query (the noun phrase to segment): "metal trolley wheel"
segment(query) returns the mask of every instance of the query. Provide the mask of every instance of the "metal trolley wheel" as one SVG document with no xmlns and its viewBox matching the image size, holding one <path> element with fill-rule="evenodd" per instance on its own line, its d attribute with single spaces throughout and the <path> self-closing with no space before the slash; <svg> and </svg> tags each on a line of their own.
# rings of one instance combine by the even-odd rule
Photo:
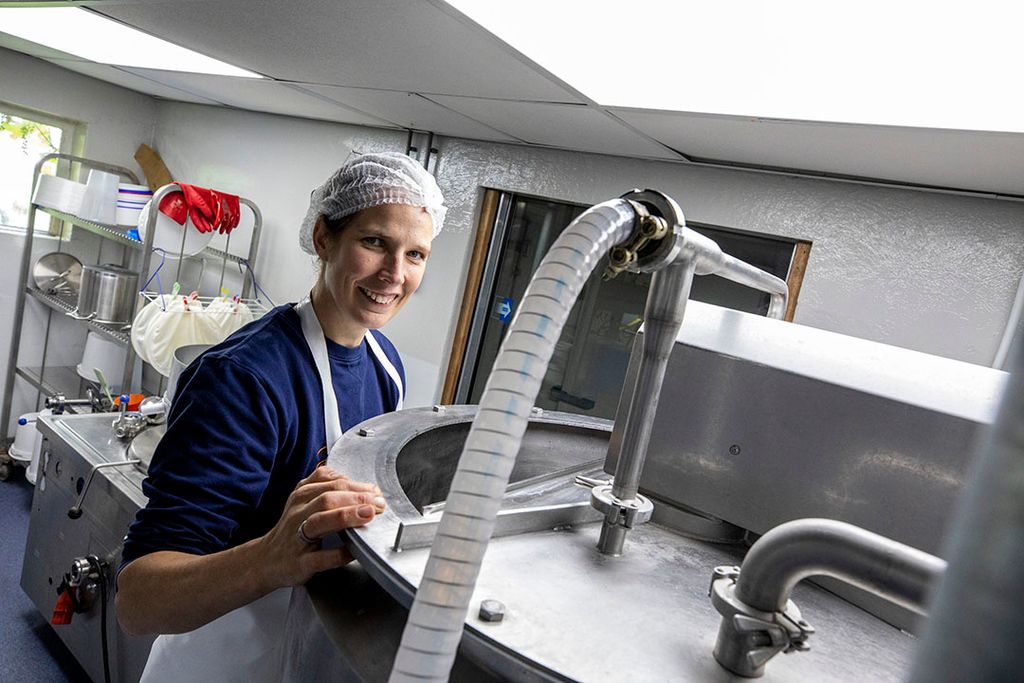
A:
<svg viewBox="0 0 1024 683">
<path fill-rule="evenodd" d="M 14 474 L 16 465 L 14 461 L 5 451 L 0 454 L 0 481 L 7 481 Z"/>
</svg>

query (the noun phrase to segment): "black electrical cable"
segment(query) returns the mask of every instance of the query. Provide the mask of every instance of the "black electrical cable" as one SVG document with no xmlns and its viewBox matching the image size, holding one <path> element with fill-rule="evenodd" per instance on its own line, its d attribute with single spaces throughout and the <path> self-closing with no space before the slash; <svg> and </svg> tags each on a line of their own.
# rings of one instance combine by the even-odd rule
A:
<svg viewBox="0 0 1024 683">
<path fill-rule="evenodd" d="M 104 676 L 105 683 L 110 683 L 109 650 L 108 644 L 107 621 L 107 614 L 108 610 L 107 601 L 107 577 L 103 566 L 97 556 L 93 555 L 88 555 L 86 559 L 97 574 L 101 593 L 101 636 Z"/>
</svg>

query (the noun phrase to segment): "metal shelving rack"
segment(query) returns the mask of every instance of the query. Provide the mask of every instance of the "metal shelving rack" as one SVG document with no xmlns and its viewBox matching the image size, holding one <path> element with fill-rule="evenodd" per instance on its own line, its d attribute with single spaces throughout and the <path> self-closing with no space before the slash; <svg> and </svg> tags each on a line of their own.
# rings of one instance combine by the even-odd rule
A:
<svg viewBox="0 0 1024 683">
<path fill-rule="evenodd" d="M 16 295 L 11 347 L 5 382 L 5 391 L 0 423 L 6 431 L 10 419 L 16 378 L 20 378 L 36 389 L 36 406 L 43 395 L 51 396 L 59 392 L 73 398 L 81 391 L 82 382 L 74 367 L 46 366 L 53 312 L 71 315 L 76 309 L 78 302 L 70 297 L 45 293 L 29 284 L 29 278 L 36 212 L 39 211 L 127 248 L 122 260 L 137 263 L 141 286 L 149 271 L 153 256 L 152 244 L 156 228 L 157 211 L 150 211 L 143 241 L 130 237 L 124 227 L 99 223 L 51 208 L 30 203 L 26 242 L 20 266 L 19 286 Z M 261 212 L 252 201 L 241 197 L 239 201 L 254 213 L 254 225 L 247 255 L 243 257 L 229 253 L 230 233 L 224 250 L 208 247 L 192 258 L 213 259 L 221 262 L 221 287 L 228 263 L 244 264 L 248 269 L 243 276 L 242 299 L 247 299 L 255 285 L 252 265 L 258 251 L 262 220 Z M 25 305 L 28 297 L 49 308 L 46 320 L 41 367 L 27 367 L 18 365 Z M 123 377 L 131 379 L 138 358 L 130 341 L 130 325 L 110 325 L 86 319 L 79 319 L 80 324 L 127 348 Z M 138 183 L 138 177 L 129 169 L 67 154 L 52 153 L 42 157 L 35 167 L 32 186 L 33 197 L 44 164 L 53 159 L 78 163 L 87 168 L 118 174 L 133 183 Z M 152 200 L 156 207 L 166 195 L 181 189 L 176 182 L 155 190 Z M 178 252 L 178 268 L 175 279 L 179 277 L 184 255 Z M 146 298 L 140 295 L 134 313 L 146 303 Z M 66 246 L 62 239 L 56 247 L 59 252 Z"/>
</svg>

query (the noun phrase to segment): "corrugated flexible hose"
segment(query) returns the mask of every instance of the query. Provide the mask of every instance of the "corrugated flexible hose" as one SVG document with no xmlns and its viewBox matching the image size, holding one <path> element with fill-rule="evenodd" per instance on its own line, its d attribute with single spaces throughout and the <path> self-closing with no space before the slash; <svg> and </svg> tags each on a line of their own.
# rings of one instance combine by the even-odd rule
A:
<svg viewBox="0 0 1024 683">
<path fill-rule="evenodd" d="M 594 268 L 611 247 L 625 240 L 632 230 L 636 214 L 628 201 L 618 198 L 592 207 L 570 224 L 549 250 L 531 281 L 492 370 L 462 452 L 427 565 L 408 618 L 390 678 L 391 683 L 405 682 L 446 681 L 451 670 L 480 568 L 527 424 L 555 345 L 579 293 Z"/>
</svg>

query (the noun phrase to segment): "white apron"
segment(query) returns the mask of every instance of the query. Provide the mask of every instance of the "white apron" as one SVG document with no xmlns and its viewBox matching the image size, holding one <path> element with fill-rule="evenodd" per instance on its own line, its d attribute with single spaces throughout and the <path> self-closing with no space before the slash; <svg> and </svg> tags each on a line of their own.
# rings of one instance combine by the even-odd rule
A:
<svg viewBox="0 0 1024 683">
<path fill-rule="evenodd" d="M 140 683 L 194 683 L 204 681 L 254 683 L 276 683 L 280 680 L 286 616 L 292 590 L 288 587 L 278 589 L 249 604 L 234 610 L 193 631 L 181 634 L 159 635 L 154 642 Z M 321 380 L 328 452 L 342 435 L 337 401 L 333 386 L 325 336 L 308 297 L 295 306 L 301 321 L 303 334 L 312 354 Z M 402 409 L 404 393 L 400 375 L 371 333 L 367 330 L 365 339 L 374 357 L 397 386 L 399 397 L 396 409 Z"/>
</svg>

